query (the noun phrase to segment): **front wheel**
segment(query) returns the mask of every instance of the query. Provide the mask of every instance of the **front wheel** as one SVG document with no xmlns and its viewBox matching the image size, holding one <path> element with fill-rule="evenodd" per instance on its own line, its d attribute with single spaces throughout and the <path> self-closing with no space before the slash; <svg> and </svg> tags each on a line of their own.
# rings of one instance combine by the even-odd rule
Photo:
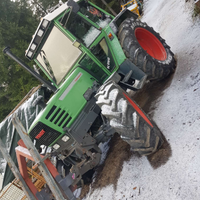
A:
<svg viewBox="0 0 200 200">
<path fill-rule="evenodd" d="M 174 55 L 171 51 L 169 46 L 165 42 L 165 40 L 161 38 L 159 34 L 146 24 L 137 19 L 132 18 L 128 18 L 123 21 L 119 28 L 118 38 L 126 56 L 137 66 L 147 74 L 147 80 L 160 80 L 166 77 L 175 70 L 176 64 L 175 60 Z"/>
<path fill-rule="evenodd" d="M 110 81 L 102 86 L 99 91 L 96 95 L 97 103 L 100 107 L 104 116 L 110 121 L 110 125 L 115 128 L 116 132 L 120 134 L 122 139 L 128 143 L 131 147 L 133 151 L 137 151 L 141 155 L 148 155 L 156 151 L 163 144 L 163 140 L 162 135 L 157 127 L 153 121 L 148 118 L 148 117 L 139 107 L 128 95 L 125 91 L 120 88 L 116 83 Z"/>
</svg>

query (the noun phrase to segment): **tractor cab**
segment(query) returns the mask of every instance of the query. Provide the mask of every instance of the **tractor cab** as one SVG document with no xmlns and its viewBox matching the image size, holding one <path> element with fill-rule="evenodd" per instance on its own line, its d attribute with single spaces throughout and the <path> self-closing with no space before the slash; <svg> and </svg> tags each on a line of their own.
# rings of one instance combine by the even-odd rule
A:
<svg viewBox="0 0 200 200">
<path fill-rule="evenodd" d="M 80 67 L 89 72 L 98 82 L 103 83 L 118 65 L 115 60 L 111 48 L 108 44 L 108 37 L 104 29 L 112 21 L 113 17 L 104 11 L 97 8 L 92 4 L 85 1 L 81 1 L 77 3 L 73 1 L 68 1 L 68 3 L 62 5 L 51 13 L 50 13 L 43 18 L 26 52 L 26 58 L 33 59 L 55 86 L 59 87 L 75 68 Z"/>
</svg>

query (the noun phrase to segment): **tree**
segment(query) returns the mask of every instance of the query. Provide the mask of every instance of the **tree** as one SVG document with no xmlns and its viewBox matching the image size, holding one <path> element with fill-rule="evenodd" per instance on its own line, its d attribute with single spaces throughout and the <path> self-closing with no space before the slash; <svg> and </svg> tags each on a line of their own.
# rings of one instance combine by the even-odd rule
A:
<svg viewBox="0 0 200 200">
<path fill-rule="evenodd" d="M 27 48 L 31 40 L 31 37 L 34 33 L 39 23 L 40 18 L 46 14 L 46 10 L 54 6 L 59 3 L 59 0 L 33 0 L 29 1 L 25 0 L 17 0 L 13 1 L 9 0 L 1 0 L 0 3 L 0 49 L 2 49 L 6 46 L 10 46 L 15 54 L 25 62 L 28 62 L 24 55 L 25 51 Z M 39 81 L 32 76 L 21 67 L 17 63 L 6 56 L 0 50 L 0 121 L 2 121 L 7 115 L 28 92 L 31 88 L 39 84 Z M 29 62 L 29 66 L 33 66 L 33 62 Z"/>
<path fill-rule="evenodd" d="M 59 0 L 31 0 L 32 8 L 32 9 L 37 16 L 42 17 L 46 14 L 47 14 L 48 9 L 52 8 L 53 7 L 59 3 Z"/>
<path fill-rule="evenodd" d="M 111 13 L 115 16 L 117 15 L 115 11 L 111 8 L 112 7 L 108 5 L 105 0 L 101 0 L 105 6 L 109 9 Z"/>
<path fill-rule="evenodd" d="M 117 14 L 120 12 L 121 8 L 120 0 L 116 1 L 118 0 L 102 0 L 104 1 L 100 0 L 102 1 L 98 0 L 91 0 L 91 2 L 100 7 L 106 11 L 112 14 L 113 15 L 114 15 L 110 10 L 108 7 L 109 6 L 112 10 L 115 10 L 113 11 Z M 106 4 L 108 5 L 107 7 Z"/>
<path fill-rule="evenodd" d="M 31 36 L 34 32 L 38 24 L 37 16 L 34 16 L 29 4 L 25 0 L 15 1 L 15 2 L 8 0 L 1 0 L 0 5 L 0 48 L 2 49 L 6 46 L 11 46 L 14 53 L 25 61 L 24 53 L 31 39 Z M 38 85 L 39 82 L 33 77 L 30 75 L 16 63 L 12 60 L 6 56 L 4 56 L 1 50 L 0 55 L 0 121 L 2 121 L 6 116 L 16 105 L 28 92 L 32 87 Z"/>
</svg>

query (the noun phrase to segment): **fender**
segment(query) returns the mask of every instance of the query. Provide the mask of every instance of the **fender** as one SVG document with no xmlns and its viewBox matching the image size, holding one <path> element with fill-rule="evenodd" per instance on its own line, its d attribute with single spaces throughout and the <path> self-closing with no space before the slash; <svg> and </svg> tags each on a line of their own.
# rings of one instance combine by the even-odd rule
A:
<svg viewBox="0 0 200 200">
<path fill-rule="evenodd" d="M 120 25 L 126 18 L 129 18 L 134 17 L 132 18 L 137 19 L 138 17 L 138 15 L 132 12 L 126 8 L 123 10 L 111 21 L 110 26 L 115 34 L 117 33 L 116 30 L 118 30 L 118 29 Z"/>
<path fill-rule="evenodd" d="M 123 77 L 123 79 L 119 84 L 130 89 L 135 90 L 141 89 L 144 85 L 146 81 L 147 77 L 147 75 L 140 69 L 135 65 L 128 59 L 126 59 L 119 67 L 118 71 L 116 72 L 119 74 Z M 134 80 L 135 81 L 134 84 L 130 84 L 130 79 Z"/>
</svg>

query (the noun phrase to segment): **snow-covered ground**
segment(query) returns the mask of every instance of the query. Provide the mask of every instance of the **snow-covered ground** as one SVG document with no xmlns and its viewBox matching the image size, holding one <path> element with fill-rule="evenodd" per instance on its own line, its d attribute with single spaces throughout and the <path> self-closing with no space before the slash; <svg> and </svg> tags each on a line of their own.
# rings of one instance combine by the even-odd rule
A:
<svg viewBox="0 0 200 200">
<path fill-rule="evenodd" d="M 156 169 L 153 168 L 146 157 L 137 157 L 133 155 L 129 161 L 124 162 L 122 171 L 118 180 L 116 190 L 114 189 L 114 185 L 109 185 L 101 189 L 96 189 L 94 192 L 87 195 L 86 200 L 130 200 L 134 199 L 141 200 L 196 200 L 200 199 L 200 108 L 200 20 L 196 19 L 192 20 L 192 10 L 191 6 L 193 2 L 185 2 L 185 0 L 146 0 L 144 3 L 144 15 L 142 19 L 155 29 L 164 38 L 175 54 L 177 59 L 177 68 L 170 86 L 165 90 L 163 95 L 155 102 L 156 106 L 153 117 L 169 143 L 171 148 L 172 154 L 167 162 Z"/>
</svg>

